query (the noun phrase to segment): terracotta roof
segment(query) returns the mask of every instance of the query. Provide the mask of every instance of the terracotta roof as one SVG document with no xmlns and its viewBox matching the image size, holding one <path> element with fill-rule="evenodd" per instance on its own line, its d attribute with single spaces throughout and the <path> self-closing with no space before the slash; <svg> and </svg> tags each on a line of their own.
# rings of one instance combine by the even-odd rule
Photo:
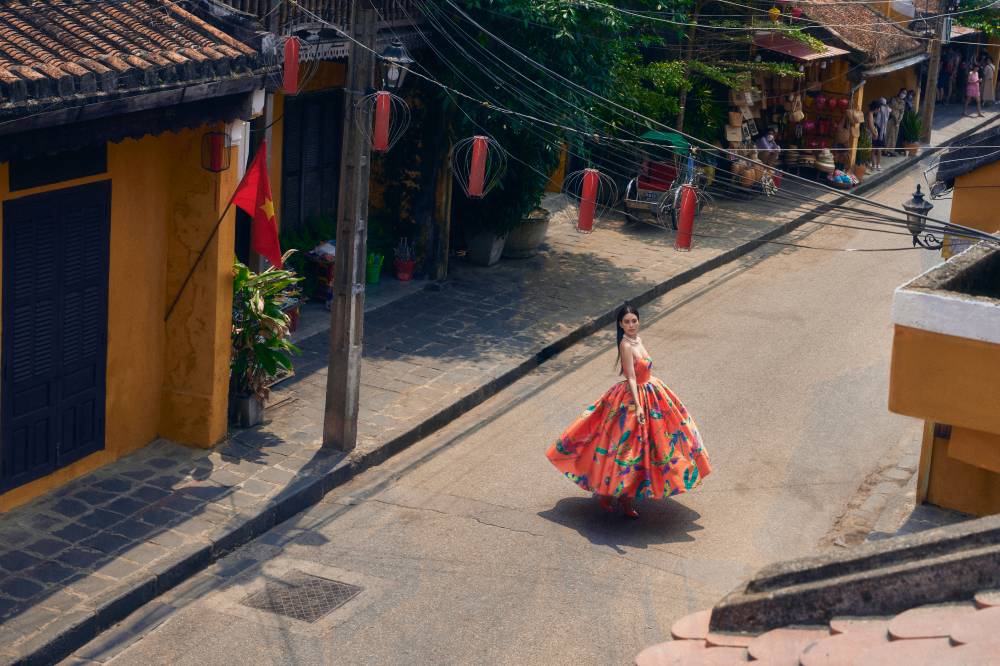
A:
<svg viewBox="0 0 1000 666">
<path fill-rule="evenodd" d="M 260 52 L 197 14 L 200 2 L 161 0 L 4 0 L 0 5 L 0 112 L 12 113 L 117 96 L 147 90 L 246 74 L 263 67 Z"/>
<path fill-rule="evenodd" d="M 879 65 L 924 51 L 924 44 L 901 26 L 864 4 L 839 2 L 839 0 L 818 0 L 802 5 L 803 12 L 809 18 L 821 24 L 824 29 L 839 39 L 849 48 L 862 57 L 866 64 Z"/>
<path fill-rule="evenodd" d="M 702 611 L 678 620 L 672 627 L 673 640 L 649 647 L 636 657 L 636 666 L 649 666 L 721 664 L 759 663 L 810 666 L 839 666 L 853 664 L 908 665 L 924 664 L 966 666 L 974 664 L 995 664 L 1000 648 L 1000 591 L 983 591 L 964 603 L 932 605 L 911 609 L 891 617 L 838 618 L 823 626 L 778 628 L 758 634 L 714 634 L 709 631 L 711 611 Z"/>
<path fill-rule="evenodd" d="M 984 166 L 1000 161 L 1000 150 L 994 146 L 1000 145 L 1000 127 L 995 127 L 956 141 L 953 145 L 941 158 L 937 173 L 937 180 L 944 182 L 951 186 L 954 179 Z"/>
</svg>

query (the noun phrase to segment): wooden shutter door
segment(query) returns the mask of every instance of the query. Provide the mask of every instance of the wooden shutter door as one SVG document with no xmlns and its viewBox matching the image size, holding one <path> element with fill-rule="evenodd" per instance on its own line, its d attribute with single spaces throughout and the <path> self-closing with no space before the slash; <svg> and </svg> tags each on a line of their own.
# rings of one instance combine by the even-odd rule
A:
<svg viewBox="0 0 1000 666">
<path fill-rule="evenodd" d="M 110 184 L 105 182 L 5 202 L 3 225 L 2 439 L 0 445 L 0 488 L 10 488 L 30 481 L 104 447 L 108 254 L 110 219 Z"/>
</svg>

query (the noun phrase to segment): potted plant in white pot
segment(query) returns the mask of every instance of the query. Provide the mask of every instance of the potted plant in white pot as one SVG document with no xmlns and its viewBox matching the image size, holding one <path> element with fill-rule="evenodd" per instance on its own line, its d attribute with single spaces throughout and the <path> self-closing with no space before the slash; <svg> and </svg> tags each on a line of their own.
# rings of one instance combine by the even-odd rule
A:
<svg viewBox="0 0 1000 666">
<path fill-rule="evenodd" d="M 550 211 L 540 207 L 536 207 L 523 217 L 520 225 L 511 230 L 508 235 L 502 253 L 503 258 L 527 258 L 537 254 L 539 247 L 544 241 L 547 233 L 551 216 Z"/>
<path fill-rule="evenodd" d="M 241 427 L 250 427 L 262 422 L 264 406 L 269 394 L 269 386 L 280 370 L 292 370 L 291 355 L 300 351 L 288 339 L 290 318 L 282 309 L 284 293 L 302 280 L 293 272 L 272 267 L 258 274 L 253 272 L 244 264 L 236 262 L 234 266 L 233 295 L 233 317 L 231 333 L 231 363 L 230 386 L 231 414 L 234 422 Z M 293 251 L 289 251 L 282 259 L 286 261 Z"/>
</svg>

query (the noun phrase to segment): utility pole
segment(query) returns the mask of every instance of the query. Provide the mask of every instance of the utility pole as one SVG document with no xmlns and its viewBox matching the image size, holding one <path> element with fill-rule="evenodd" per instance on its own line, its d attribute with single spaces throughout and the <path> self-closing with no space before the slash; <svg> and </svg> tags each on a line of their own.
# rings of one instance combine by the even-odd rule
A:
<svg viewBox="0 0 1000 666">
<path fill-rule="evenodd" d="M 939 17 L 935 19 L 935 31 L 937 35 L 930 42 L 930 53 L 926 83 L 925 87 L 921 122 L 923 131 L 920 140 L 924 142 L 930 142 L 937 95 L 937 88 L 940 69 L 942 43 L 950 41 L 951 22 L 950 17 Z"/>
<path fill-rule="evenodd" d="M 361 44 L 350 42 L 343 120 L 343 136 L 338 205 L 337 244 L 331 316 L 329 365 L 322 446 L 343 451 L 353 451 L 357 442 L 359 399 L 362 349 L 367 223 L 369 188 L 370 143 L 359 127 L 367 127 L 371 121 L 369 109 L 360 107 L 355 103 L 367 94 L 372 83 L 375 65 L 376 13 L 370 0 L 352 0 L 350 17 L 352 38 Z"/>
</svg>

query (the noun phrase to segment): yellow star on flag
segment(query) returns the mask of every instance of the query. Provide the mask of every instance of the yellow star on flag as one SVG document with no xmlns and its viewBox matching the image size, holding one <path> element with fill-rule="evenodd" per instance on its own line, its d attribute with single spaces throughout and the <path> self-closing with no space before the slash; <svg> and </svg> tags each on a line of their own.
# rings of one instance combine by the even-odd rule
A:
<svg viewBox="0 0 1000 666">
<path fill-rule="evenodd" d="M 260 207 L 260 208 L 265 214 L 268 220 L 272 220 L 275 215 L 275 211 L 273 202 L 271 198 L 267 198 L 264 202 Z"/>
</svg>

